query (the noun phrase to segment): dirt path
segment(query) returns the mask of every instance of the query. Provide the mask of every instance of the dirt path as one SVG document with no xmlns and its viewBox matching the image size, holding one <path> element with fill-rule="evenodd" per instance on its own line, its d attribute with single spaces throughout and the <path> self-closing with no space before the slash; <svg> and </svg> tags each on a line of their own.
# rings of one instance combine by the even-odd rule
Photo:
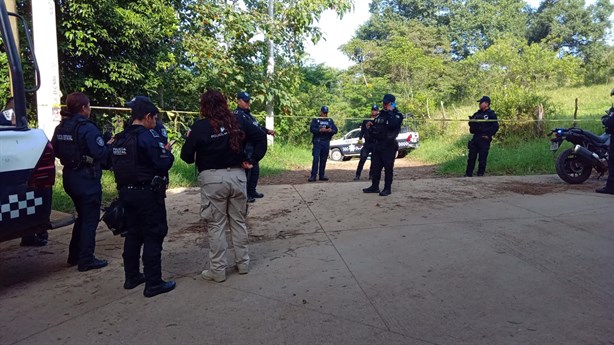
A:
<svg viewBox="0 0 614 345">
<path fill-rule="evenodd" d="M 410 180 L 422 178 L 439 178 L 443 176 L 437 174 L 437 165 L 424 165 L 424 163 L 412 160 L 408 158 L 404 158 L 395 160 L 394 175 L 394 179 L 401 180 Z M 348 182 L 353 180 L 359 159 L 353 157 L 350 161 L 336 162 L 328 160 L 326 170 L 326 174 L 330 179 L 331 182 Z M 310 173 L 310 167 L 302 167 L 291 171 L 287 171 L 279 175 L 263 177 L 259 178 L 259 184 L 266 185 L 291 184 L 291 185 L 307 183 Z M 362 180 L 367 181 L 369 166 L 370 168 L 370 159 L 365 164 L 362 175 Z"/>
</svg>

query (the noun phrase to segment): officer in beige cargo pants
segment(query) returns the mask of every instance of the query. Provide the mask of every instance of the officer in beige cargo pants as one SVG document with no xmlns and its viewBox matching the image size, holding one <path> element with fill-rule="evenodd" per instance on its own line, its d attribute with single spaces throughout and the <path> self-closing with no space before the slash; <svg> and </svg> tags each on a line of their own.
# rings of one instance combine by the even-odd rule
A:
<svg viewBox="0 0 614 345">
<path fill-rule="evenodd" d="M 227 223 L 230 227 L 236 263 L 239 274 L 246 274 L 249 270 L 248 236 L 245 219 L 247 211 L 247 197 L 245 169 L 249 169 L 265 155 L 267 147 L 266 134 L 257 126 L 230 112 L 226 99 L 219 91 L 209 90 L 200 97 L 200 108 L 201 118 L 192 126 L 181 152 L 181 159 L 188 163 L 195 163 L 199 172 L 198 179 L 201 190 L 201 218 L 207 223 L 210 248 L 209 255 L 210 267 L 202 272 L 202 278 L 220 283 L 226 280 L 227 260 L 226 256 L 227 246 L 225 231 Z M 246 157 L 244 148 L 247 140 L 254 145 L 254 151 L 250 158 Z"/>
</svg>

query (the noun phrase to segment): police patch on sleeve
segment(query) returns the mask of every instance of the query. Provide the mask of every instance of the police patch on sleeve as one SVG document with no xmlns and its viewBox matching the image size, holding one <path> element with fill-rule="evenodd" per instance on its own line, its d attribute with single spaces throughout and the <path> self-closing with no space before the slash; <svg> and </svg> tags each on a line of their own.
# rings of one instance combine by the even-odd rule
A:
<svg viewBox="0 0 614 345">
<path fill-rule="evenodd" d="M 164 138 L 168 138 L 168 135 L 166 130 L 163 126 L 163 128 L 161 128 L 161 134 Z"/>
<path fill-rule="evenodd" d="M 96 139 L 96 142 L 98 146 L 103 147 L 105 145 L 104 141 L 102 137 L 98 136 Z"/>
<path fill-rule="evenodd" d="M 150 132 L 154 138 L 158 138 L 159 136 L 159 134 L 153 129 L 148 130 L 150 131 Z"/>
</svg>

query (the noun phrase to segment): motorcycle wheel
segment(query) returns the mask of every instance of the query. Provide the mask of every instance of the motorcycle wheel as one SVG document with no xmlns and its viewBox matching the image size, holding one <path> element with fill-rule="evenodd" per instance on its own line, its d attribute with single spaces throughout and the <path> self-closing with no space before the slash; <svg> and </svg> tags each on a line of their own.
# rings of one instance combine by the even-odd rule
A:
<svg viewBox="0 0 614 345">
<path fill-rule="evenodd" d="M 590 177 L 592 170 L 592 165 L 581 157 L 573 153 L 572 149 L 567 149 L 558 156 L 556 160 L 555 166 L 557 174 L 562 180 L 570 184 L 580 184 L 586 181 Z"/>
</svg>

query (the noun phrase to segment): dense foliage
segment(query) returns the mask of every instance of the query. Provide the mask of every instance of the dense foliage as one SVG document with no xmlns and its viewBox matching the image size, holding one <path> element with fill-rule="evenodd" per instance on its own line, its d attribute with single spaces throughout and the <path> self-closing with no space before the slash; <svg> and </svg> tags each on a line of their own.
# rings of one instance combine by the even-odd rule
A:
<svg viewBox="0 0 614 345">
<path fill-rule="evenodd" d="M 62 94 L 83 90 L 91 97 L 93 105 L 119 106 L 136 94 L 149 95 L 161 108 L 177 110 L 167 114 L 172 132 L 183 131 L 195 115 L 176 111 L 197 111 L 198 93 L 209 87 L 220 89 L 232 101 L 237 91 L 246 90 L 254 96 L 253 112 L 263 120 L 266 104 L 274 104 L 277 139 L 293 144 L 308 143 L 307 125 L 322 105 L 329 105 L 332 116 L 342 129 L 354 128 L 367 113 L 371 104 L 379 103 L 384 92 L 397 94 L 399 109 L 425 121 L 445 114 L 445 109 L 468 103 L 485 94 L 491 95 L 501 118 L 523 120 L 532 119 L 538 106 L 543 105 L 546 113 L 554 111 L 543 91 L 562 87 L 609 83 L 614 76 L 614 47 L 608 42 L 614 5 L 609 0 L 598 0 L 588 7 L 584 0 L 544 0 L 536 9 L 519 0 L 372 0 L 371 17 L 341 49 L 356 64 L 345 71 L 306 64 L 304 45 L 307 40 L 317 41 L 322 38 L 317 23 L 323 10 L 332 9 L 341 16 L 349 13 L 353 0 L 310 0 L 274 1 L 273 17 L 269 15 L 268 0 L 56 0 L 56 9 Z M 30 1 L 18 0 L 19 12 L 30 18 Z M 269 39 L 275 44 L 272 73 L 267 73 L 270 63 Z M 503 130 L 521 132 L 524 126 L 512 126 Z M 112 114 L 107 111 L 98 118 L 109 120 Z M 0 60 L 0 66 L 6 69 L 6 61 Z"/>
</svg>

